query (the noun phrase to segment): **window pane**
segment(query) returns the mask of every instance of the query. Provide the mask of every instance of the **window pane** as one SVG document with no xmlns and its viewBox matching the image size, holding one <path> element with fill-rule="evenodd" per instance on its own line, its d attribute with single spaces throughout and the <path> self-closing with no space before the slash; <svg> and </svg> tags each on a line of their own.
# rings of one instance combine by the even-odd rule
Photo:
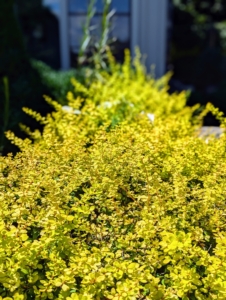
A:
<svg viewBox="0 0 226 300">
<path fill-rule="evenodd" d="M 128 42 L 129 40 L 129 17 L 127 16 L 114 16 L 112 19 L 112 37 L 116 37 L 119 42 Z"/>
<path fill-rule="evenodd" d="M 72 13 L 85 13 L 87 12 L 88 4 L 87 0 L 69 0 L 69 12 Z"/>
<path fill-rule="evenodd" d="M 129 13 L 130 11 L 130 9 L 129 0 L 112 0 L 112 8 L 116 10 L 116 14 L 117 12 L 120 13 Z"/>
<path fill-rule="evenodd" d="M 88 8 L 89 0 L 69 0 L 69 12 L 72 13 L 86 13 Z M 116 10 L 116 12 L 123 13 L 129 13 L 130 11 L 130 0 L 112 0 L 112 3 L 111 8 Z M 96 0 L 95 7 L 96 7 L 96 11 L 99 13 L 103 12 L 103 0 Z"/>
<path fill-rule="evenodd" d="M 84 16 L 76 15 L 77 16 L 72 16 L 69 18 L 70 38 L 70 45 L 73 52 L 78 52 L 79 50 L 80 45 L 82 41 L 83 35 L 83 27 L 85 24 L 86 18 L 85 14 Z M 101 23 L 102 17 L 100 16 L 96 16 L 92 18 L 91 23 L 91 32 L 92 40 L 95 41 L 99 40 L 101 33 Z"/>
<path fill-rule="evenodd" d="M 94 16 L 91 21 L 91 26 L 92 28 L 91 33 L 92 37 L 96 40 L 98 38 L 99 40 L 101 33 L 101 26 L 102 16 Z"/>
<path fill-rule="evenodd" d="M 90 2 L 89 0 L 69 0 L 69 12 L 72 13 L 87 13 L 88 7 L 88 6 Z M 100 13 L 103 12 L 103 1 L 101 0 L 96 0 L 95 7 L 96 8 L 96 12 Z"/>
<path fill-rule="evenodd" d="M 71 16 L 69 19 L 70 41 L 70 45 L 73 52 L 77 52 L 79 51 L 79 47 L 82 41 L 83 33 L 83 27 L 85 23 L 86 19 L 86 16 Z"/>
<path fill-rule="evenodd" d="M 96 12 L 100 13 L 103 12 L 103 0 L 96 0 L 95 6 L 96 8 Z"/>
</svg>

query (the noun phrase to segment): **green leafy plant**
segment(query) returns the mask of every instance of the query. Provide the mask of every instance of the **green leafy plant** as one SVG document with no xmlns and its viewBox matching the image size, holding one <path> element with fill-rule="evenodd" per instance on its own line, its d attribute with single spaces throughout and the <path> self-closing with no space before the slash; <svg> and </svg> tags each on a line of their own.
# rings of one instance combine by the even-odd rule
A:
<svg viewBox="0 0 226 300">
<path fill-rule="evenodd" d="M 90 0 L 87 12 L 87 16 L 83 31 L 83 37 L 79 52 L 79 57 L 78 61 L 80 65 L 87 63 L 91 66 L 93 66 L 96 71 L 100 69 L 100 68 L 105 69 L 107 68 L 106 61 L 107 58 L 106 53 L 109 48 L 109 45 L 111 42 L 109 35 L 111 28 L 111 18 L 115 11 L 110 11 L 110 7 L 112 0 L 103 0 L 103 6 L 104 4 L 103 10 L 101 26 L 101 32 L 100 37 L 96 37 L 91 34 L 93 29 L 91 25 L 91 21 L 96 11 L 95 6 L 96 0 Z"/>
<path fill-rule="evenodd" d="M 95 0 L 91 0 L 89 3 L 87 13 L 86 22 L 83 28 L 83 38 L 80 46 L 79 53 L 79 61 L 78 59 L 79 64 L 83 64 L 87 59 L 86 54 L 88 46 L 89 47 L 91 40 L 91 21 L 96 11 L 94 6 L 95 2 Z"/>
</svg>

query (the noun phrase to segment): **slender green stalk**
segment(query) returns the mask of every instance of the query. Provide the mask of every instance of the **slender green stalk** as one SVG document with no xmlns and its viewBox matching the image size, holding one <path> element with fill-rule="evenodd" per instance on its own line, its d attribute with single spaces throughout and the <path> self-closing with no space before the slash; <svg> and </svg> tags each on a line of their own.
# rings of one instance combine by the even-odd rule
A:
<svg viewBox="0 0 226 300">
<path fill-rule="evenodd" d="M 92 31 L 92 27 L 90 25 L 93 17 L 96 11 L 95 6 L 96 0 L 90 0 L 88 8 L 86 21 L 85 25 L 83 29 L 83 37 L 79 52 L 79 56 L 78 61 L 79 65 L 81 65 L 86 61 L 97 70 L 101 68 L 106 68 L 105 57 L 106 59 L 106 52 L 109 42 L 110 25 L 110 20 L 114 13 L 114 10 L 110 11 L 110 7 L 112 0 L 103 0 L 104 5 L 101 26 L 101 36 L 97 42 L 93 42 L 91 31 Z M 93 52 L 91 58 L 88 59 L 86 54 L 88 49 Z"/>
<path fill-rule="evenodd" d="M 92 19 L 95 14 L 96 11 L 95 6 L 96 0 L 90 0 L 88 8 L 86 21 L 85 24 L 83 28 L 83 37 L 82 42 L 80 46 L 79 53 L 79 57 L 78 62 L 79 64 L 83 64 L 86 59 L 86 52 L 88 48 L 90 45 L 91 39 L 91 35 L 90 30 L 91 32 L 91 25 L 90 27 L 91 21 Z"/>
<path fill-rule="evenodd" d="M 110 11 L 110 7 L 112 0 L 103 0 L 104 4 L 104 6 L 102 20 L 101 24 L 102 26 L 101 36 L 99 41 L 96 45 L 96 55 L 94 55 L 95 60 L 94 61 L 95 66 L 97 69 L 100 68 L 104 68 L 106 67 L 105 58 L 106 49 L 109 43 L 109 39 L 110 27 L 111 26 L 110 22 L 110 18 L 113 16 L 114 12 L 115 11 Z"/>
</svg>

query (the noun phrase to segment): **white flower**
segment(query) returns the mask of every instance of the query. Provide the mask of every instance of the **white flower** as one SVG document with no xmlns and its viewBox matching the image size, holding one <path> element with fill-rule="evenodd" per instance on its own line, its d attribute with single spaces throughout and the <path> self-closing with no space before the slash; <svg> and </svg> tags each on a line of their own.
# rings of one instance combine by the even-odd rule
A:
<svg viewBox="0 0 226 300">
<path fill-rule="evenodd" d="M 142 110 L 141 114 L 146 114 L 146 115 L 151 122 L 153 123 L 155 118 L 155 115 L 150 113 L 146 113 L 143 111 Z"/>
<path fill-rule="evenodd" d="M 147 114 L 148 119 L 152 122 L 154 122 L 155 117 L 154 114 L 148 113 Z"/>
<path fill-rule="evenodd" d="M 102 104 L 104 108 L 111 108 L 113 104 L 111 102 L 107 101 Z"/>
<path fill-rule="evenodd" d="M 80 110 L 76 110 L 75 108 L 75 111 L 72 107 L 65 105 L 66 106 L 62 106 L 62 109 L 67 112 L 70 113 L 77 114 L 77 115 L 81 114 L 81 111 Z"/>
</svg>

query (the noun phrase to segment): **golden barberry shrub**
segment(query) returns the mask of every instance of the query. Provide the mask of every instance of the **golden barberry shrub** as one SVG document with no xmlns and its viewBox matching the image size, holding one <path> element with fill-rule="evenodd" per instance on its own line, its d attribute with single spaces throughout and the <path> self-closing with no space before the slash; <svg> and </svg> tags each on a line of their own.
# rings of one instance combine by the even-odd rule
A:
<svg viewBox="0 0 226 300">
<path fill-rule="evenodd" d="M 7 135 L 23 149 L 15 156 L 0 157 L 0 299 L 16 299 L 117 300 L 215 300 L 225 300 L 226 290 L 226 224 L 225 219 L 226 199 L 226 160 L 225 153 L 226 139 L 223 134 L 219 139 L 210 136 L 207 143 L 198 136 L 196 130 L 201 117 L 193 118 L 194 108 L 185 107 L 185 94 L 169 95 L 166 86 L 146 77 L 141 65 L 137 64 L 136 70 L 131 69 L 128 62 L 121 67 L 112 63 L 112 73 L 103 73 L 99 81 L 90 82 L 84 87 L 74 81 L 75 88 L 82 93 L 78 98 L 68 95 L 70 107 L 82 113 L 64 111 L 57 103 L 47 98 L 56 108 L 56 112 L 44 118 L 27 109 L 28 113 L 41 121 L 45 126 L 43 134 L 24 128 L 36 142 L 18 140 L 11 132 Z M 206 111 L 211 110 L 225 127 L 225 120 L 218 110 L 209 105 Z M 155 113 L 154 122 L 149 120 L 147 113 Z M 102 107 L 107 100 L 112 105 Z"/>
</svg>

